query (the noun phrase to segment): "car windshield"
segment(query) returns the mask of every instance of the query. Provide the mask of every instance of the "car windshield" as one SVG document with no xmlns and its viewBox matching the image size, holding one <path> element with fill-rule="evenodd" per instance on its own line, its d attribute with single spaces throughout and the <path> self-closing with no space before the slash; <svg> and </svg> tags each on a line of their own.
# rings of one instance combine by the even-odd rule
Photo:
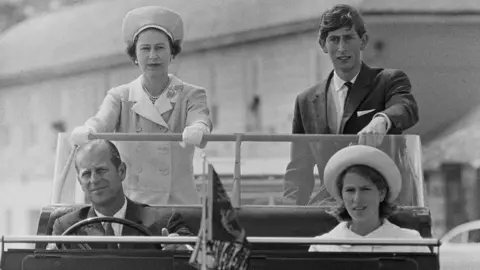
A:
<svg viewBox="0 0 480 270">
<path fill-rule="evenodd" d="M 357 136 L 351 135 L 315 135 L 311 136 L 238 134 L 236 135 L 213 135 L 204 149 L 196 149 L 193 159 L 193 176 L 198 191 L 201 195 L 206 163 L 211 163 L 221 179 L 235 206 L 260 205 L 280 205 L 284 204 L 285 171 L 291 159 L 291 149 L 292 143 L 303 143 L 308 146 L 292 155 L 312 155 L 317 166 L 310 168 L 307 163 L 296 165 L 309 167 L 303 170 L 289 181 L 298 181 L 308 176 L 303 174 L 314 174 L 314 185 L 308 198 L 308 203 L 300 207 L 312 207 L 317 206 L 321 197 L 323 170 L 326 163 L 334 153 L 348 146 L 361 143 L 361 139 Z M 402 179 L 402 187 L 396 203 L 401 206 L 425 206 L 425 201 L 420 138 L 416 135 L 390 135 L 384 137 L 380 144 L 376 147 L 391 157 L 399 169 Z M 70 170 L 66 170 L 67 161 L 72 150 L 68 141 L 66 134 L 60 134 L 58 142 L 52 203 L 71 204 L 80 204 L 85 203 L 85 197 L 76 179 L 75 170 L 72 165 Z M 130 161 L 146 164 L 151 161 L 150 157 L 141 155 L 140 160 Z M 151 141 L 140 142 L 148 147 L 159 142 Z M 116 141 L 116 134 L 110 135 L 112 141 Z M 136 140 L 134 135 L 127 140 Z M 64 180 L 64 185 L 58 184 Z"/>
</svg>

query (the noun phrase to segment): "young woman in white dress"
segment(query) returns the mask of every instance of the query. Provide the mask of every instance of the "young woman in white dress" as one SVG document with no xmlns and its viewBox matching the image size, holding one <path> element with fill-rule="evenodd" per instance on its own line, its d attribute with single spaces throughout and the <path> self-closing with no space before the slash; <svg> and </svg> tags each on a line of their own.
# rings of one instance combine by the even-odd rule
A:
<svg viewBox="0 0 480 270">
<path fill-rule="evenodd" d="M 325 186 L 330 195 L 336 199 L 337 203 L 332 212 L 341 222 L 328 233 L 315 237 L 319 239 L 354 239 L 377 238 L 422 239 L 418 231 L 399 227 L 386 219 L 397 209 L 393 202 L 397 197 L 401 189 L 401 175 L 395 163 L 387 154 L 373 147 L 362 145 L 357 145 L 344 148 L 331 157 L 327 164 L 324 172 Z M 354 245 L 312 245 L 308 251 L 367 252 L 430 252 L 429 248 L 424 246 L 376 246 Z"/>
</svg>

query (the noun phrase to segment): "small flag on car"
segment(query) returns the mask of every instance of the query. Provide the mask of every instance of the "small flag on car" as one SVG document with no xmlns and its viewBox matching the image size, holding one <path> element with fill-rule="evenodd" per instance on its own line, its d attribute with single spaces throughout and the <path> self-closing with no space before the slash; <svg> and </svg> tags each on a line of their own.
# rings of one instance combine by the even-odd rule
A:
<svg viewBox="0 0 480 270">
<path fill-rule="evenodd" d="M 251 252 L 250 245 L 247 240 L 245 231 L 240 225 L 237 213 L 232 206 L 229 198 L 222 184 L 218 175 L 210 163 L 209 171 L 208 191 L 203 203 L 203 207 L 202 222 L 195 248 L 190 258 L 190 264 L 199 269 L 238 270 L 247 269 Z"/>
</svg>

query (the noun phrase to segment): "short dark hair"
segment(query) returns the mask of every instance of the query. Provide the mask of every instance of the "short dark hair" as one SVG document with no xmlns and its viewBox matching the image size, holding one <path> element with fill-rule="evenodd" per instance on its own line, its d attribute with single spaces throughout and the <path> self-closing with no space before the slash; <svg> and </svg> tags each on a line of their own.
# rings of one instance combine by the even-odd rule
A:
<svg viewBox="0 0 480 270">
<path fill-rule="evenodd" d="M 122 160 L 119 152 L 116 146 L 111 141 L 103 139 L 95 139 L 97 140 L 93 140 L 89 141 L 78 148 L 76 153 L 78 157 L 78 155 L 81 151 L 85 151 L 88 147 L 89 148 L 106 144 L 108 149 L 110 153 L 110 160 L 117 170 L 122 163 Z M 75 168 L 78 173 L 78 169 L 77 158 L 75 158 Z"/>
<path fill-rule="evenodd" d="M 319 35 L 319 40 L 320 45 L 324 44 L 329 32 L 345 27 L 352 28 L 352 26 L 360 38 L 366 33 L 366 27 L 364 22 L 358 10 L 348 5 L 342 4 L 338 4 L 332 8 L 327 10 L 322 14 L 318 31 Z"/>
<path fill-rule="evenodd" d="M 138 39 L 139 34 L 144 31 L 148 29 L 156 29 L 154 28 L 147 28 L 143 30 L 135 37 L 135 38 L 133 43 L 131 45 L 127 46 L 126 51 L 127 54 L 131 59 L 134 63 L 137 59 L 136 52 L 136 47 Z M 181 51 L 181 48 L 180 41 L 173 42 L 171 38 L 167 35 L 169 42 L 169 43 L 171 50 L 171 54 L 174 59 Z M 160 31 L 162 30 L 157 30 Z"/>
<path fill-rule="evenodd" d="M 346 174 L 350 172 L 356 173 L 368 179 L 376 186 L 378 190 L 385 190 L 385 199 L 380 203 L 379 208 L 379 218 L 387 218 L 393 214 L 399 208 L 393 203 L 388 202 L 389 190 L 388 185 L 385 179 L 378 171 L 371 167 L 364 165 L 353 165 L 344 170 L 339 176 L 336 183 L 338 189 L 341 197 L 343 186 L 343 180 Z M 339 221 L 349 221 L 352 219 L 347 210 L 343 202 L 338 205 L 332 208 L 331 213 L 336 216 Z"/>
</svg>

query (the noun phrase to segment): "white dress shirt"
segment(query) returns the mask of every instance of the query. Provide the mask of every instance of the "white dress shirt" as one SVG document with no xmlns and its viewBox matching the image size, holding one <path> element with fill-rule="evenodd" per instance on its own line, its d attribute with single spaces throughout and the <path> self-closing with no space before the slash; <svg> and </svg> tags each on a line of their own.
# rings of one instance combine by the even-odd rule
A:
<svg viewBox="0 0 480 270">
<path fill-rule="evenodd" d="M 329 90 L 332 94 L 333 100 L 335 104 L 337 120 L 336 123 L 337 123 L 336 128 L 336 132 L 338 135 L 343 128 L 341 125 L 342 119 L 344 112 L 344 108 L 345 102 L 348 92 L 348 87 L 344 84 L 347 82 L 340 78 L 334 70 L 332 82 L 330 83 Z M 358 76 L 359 71 L 353 78 L 350 82 L 354 84 Z"/>
<path fill-rule="evenodd" d="M 112 216 L 118 218 L 125 219 L 127 204 L 127 199 L 125 198 L 124 204 L 121 209 L 120 209 Z M 122 234 L 123 225 L 118 223 L 111 223 L 115 236 L 121 236 Z M 101 213 L 94 209 L 95 212 L 98 217 L 105 217 L 105 215 L 101 214 Z M 107 222 L 102 222 L 102 226 L 105 228 Z"/>
</svg>

